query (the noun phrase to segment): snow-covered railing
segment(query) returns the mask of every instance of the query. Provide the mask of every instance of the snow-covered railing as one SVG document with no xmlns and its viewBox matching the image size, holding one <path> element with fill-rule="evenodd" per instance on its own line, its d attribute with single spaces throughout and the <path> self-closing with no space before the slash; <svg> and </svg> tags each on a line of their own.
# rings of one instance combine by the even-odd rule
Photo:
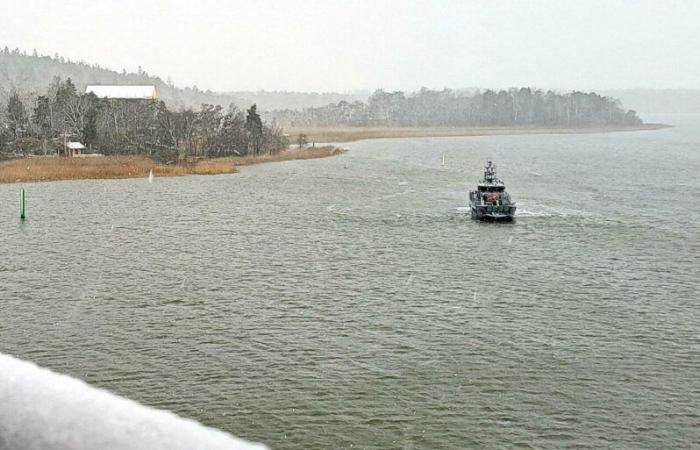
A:
<svg viewBox="0 0 700 450">
<path fill-rule="evenodd" d="M 154 409 L 88 385 L 82 381 L 41 368 L 34 364 L 0 353 L 0 449 L 7 450 L 133 450 L 137 449 L 160 450 L 220 450 L 262 450 L 264 446 L 243 441 L 225 432 L 204 426 L 192 420 L 182 418 L 170 412 Z"/>
</svg>

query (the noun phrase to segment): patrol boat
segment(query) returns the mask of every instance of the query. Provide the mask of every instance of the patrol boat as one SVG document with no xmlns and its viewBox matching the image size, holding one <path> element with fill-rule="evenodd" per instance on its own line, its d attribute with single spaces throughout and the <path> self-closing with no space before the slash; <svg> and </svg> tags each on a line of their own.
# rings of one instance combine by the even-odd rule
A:
<svg viewBox="0 0 700 450">
<path fill-rule="evenodd" d="M 484 178 L 477 184 L 477 190 L 470 192 L 469 198 L 469 202 L 472 218 L 482 220 L 509 221 L 514 219 L 516 208 L 515 202 L 511 201 L 510 195 L 506 192 L 504 183 L 496 176 L 496 167 L 491 160 L 488 160 L 484 170 Z"/>
</svg>

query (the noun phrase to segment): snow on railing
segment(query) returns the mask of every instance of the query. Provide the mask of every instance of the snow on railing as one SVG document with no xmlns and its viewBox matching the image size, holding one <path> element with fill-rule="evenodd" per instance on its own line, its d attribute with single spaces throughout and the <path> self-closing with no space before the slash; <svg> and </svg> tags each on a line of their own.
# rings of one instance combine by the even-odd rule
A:
<svg viewBox="0 0 700 450">
<path fill-rule="evenodd" d="M 192 420 L 182 418 L 170 412 L 154 409 L 88 385 L 82 381 L 41 368 L 34 364 L 0 353 L 0 450 L 94 450 L 133 450 L 137 449 L 160 450 L 220 450 L 261 450 L 267 448 L 262 445 L 246 442 L 222 431 L 206 427 Z"/>
</svg>

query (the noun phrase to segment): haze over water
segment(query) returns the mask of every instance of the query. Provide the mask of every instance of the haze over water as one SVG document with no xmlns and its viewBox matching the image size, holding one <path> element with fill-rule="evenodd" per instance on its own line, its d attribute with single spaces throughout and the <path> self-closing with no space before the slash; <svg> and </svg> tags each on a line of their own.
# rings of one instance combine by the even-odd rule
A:
<svg viewBox="0 0 700 450">
<path fill-rule="evenodd" d="M 697 310 L 700 237 L 700 117 L 662 118 L 677 128 L 633 133 L 376 140 L 349 144 L 349 152 L 341 157 L 244 167 L 236 176 L 74 181 L 0 186 L 0 296 L 4 304 L 0 323 L 0 349 L 150 405 L 165 408 L 275 448 L 454 448 L 481 447 L 684 448 L 700 443 L 700 341 Z M 520 211 L 514 224 L 483 224 L 470 220 L 462 207 L 479 177 L 486 157 L 493 157 Z M 18 224 L 17 207 L 20 186 L 27 190 L 28 221 Z"/>
</svg>

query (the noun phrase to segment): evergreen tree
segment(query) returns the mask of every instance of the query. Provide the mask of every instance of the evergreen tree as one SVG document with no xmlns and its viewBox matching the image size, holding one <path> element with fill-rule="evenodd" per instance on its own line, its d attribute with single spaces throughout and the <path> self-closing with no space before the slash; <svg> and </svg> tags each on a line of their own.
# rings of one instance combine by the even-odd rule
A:
<svg viewBox="0 0 700 450">
<path fill-rule="evenodd" d="M 98 136 L 98 130 L 97 126 L 99 102 L 98 98 L 94 94 L 90 93 L 91 94 L 84 94 L 84 98 L 85 104 L 81 129 L 80 134 L 82 142 L 87 146 L 91 147 L 97 142 Z"/>
<path fill-rule="evenodd" d="M 28 131 L 28 118 L 23 104 L 17 92 L 13 92 L 9 99 L 7 109 L 8 124 L 11 135 L 15 139 L 21 137 L 24 133 Z"/>
<path fill-rule="evenodd" d="M 41 138 L 42 142 L 42 150 L 45 155 L 47 152 L 47 144 L 52 134 L 51 115 L 51 107 L 49 98 L 46 96 L 39 96 L 37 99 L 37 103 L 32 116 L 32 120 L 37 132 L 37 136 Z"/>
<path fill-rule="evenodd" d="M 261 118 L 257 111 L 257 105 L 253 104 L 247 111 L 245 127 L 248 137 L 248 149 L 253 151 L 253 154 L 257 155 L 260 151 L 262 145 L 263 133 L 263 126 Z"/>
</svg>

